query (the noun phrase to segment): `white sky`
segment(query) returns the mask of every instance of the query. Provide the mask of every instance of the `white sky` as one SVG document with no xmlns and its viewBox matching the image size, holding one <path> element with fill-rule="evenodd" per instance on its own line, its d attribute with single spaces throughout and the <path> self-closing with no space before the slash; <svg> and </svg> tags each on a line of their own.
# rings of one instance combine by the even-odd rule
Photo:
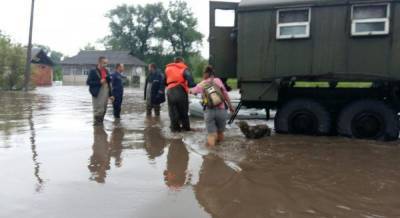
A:
<svg viewBox="0 0 400 218">
<path fill-rule="evenodd" d="M 34 31 L 33 36 L 33 43 L 47 45 L 53 50 L 59 51 L 70 56 L 74 55 L 88 43 L 95 44 L 98 49 L 103 49 L 95 43 L 100 39 L 109 34 L 108 20 L 104 15 L 110 10 L 123 3 L 130 4 L 142 4 L 159 2 L 163 2 L 167 7 L 169 0 L 36 0 L 35 9 Z M 25 45 L 28 40 L 30 6 L 31 0 L 1 0 L 0 13 L 0 29 L 15 41 Z M 202 49 L 203 56 L 208 57 L 208 45 L 207 41 L 209 32 L 209 0 L 186 0 L 193 11 L 199 22 L 198 29 L 205 36 Z M 221 0 L 226 1 L 238 2 L 240 0 Z"/>
</svg>

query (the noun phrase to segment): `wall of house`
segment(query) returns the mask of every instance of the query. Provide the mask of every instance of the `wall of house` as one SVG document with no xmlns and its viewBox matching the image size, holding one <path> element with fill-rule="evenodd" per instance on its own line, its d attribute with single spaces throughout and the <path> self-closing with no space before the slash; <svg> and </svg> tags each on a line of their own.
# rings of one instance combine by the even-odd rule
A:
<svg viewBox="0 0 400 218">
<path fill-rule="evenodd" d="M 96 67 L 95 65 L 62 65 L 63 77 L 63 85 L 86 85 L 86 81 L 88 74 L 90 70 Z M 126 65 L 124 75 L 128 78 L 130 86 L 141 87 L 144 85 L 145 79 L 145 70 L 143 66 L 138 66 Z M 110 71 L 111 73 L 115 66 L 110 66 Z M 137 82 L 134 81 L 139 81 Z"/>
<path fill-rule="evenodd" d="M 53 77 L 53 68 L 50 66 L 38 64 L 34 64 L 32 67 L 32 74 L 31 78 L 34 85 L 37 86 L 50 86 L 52 85 Z"/>
<path fill-rule="evenodd" d="M 63 84 L 66 85 L 85 85 L 86 83 L 87 76 L 89 72 L 89 70 L 95 67 L 95 65 L 64 65 L 62 66 L 63 78 Z"/>
</svg>

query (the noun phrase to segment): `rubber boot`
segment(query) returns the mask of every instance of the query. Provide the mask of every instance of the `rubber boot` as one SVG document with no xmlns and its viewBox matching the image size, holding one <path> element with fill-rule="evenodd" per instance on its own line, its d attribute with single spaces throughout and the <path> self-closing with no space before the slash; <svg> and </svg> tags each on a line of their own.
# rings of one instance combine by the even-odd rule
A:
<svg viewBox="0 0 400 218">
<path fill-rule="evenodd" d="M 159 117 L 160 115 L 160 105 L 156 105 L 158 106 L 154 106 L 155 116 Z"/>
<path fill-rule="evenodd" d="M 99 126 L 103 125 L 104 118 L 101 116 L 95 116 L 94 119 L 94 126 Z"/>
<path fill-rule="evenodd" d="M 146 111 L 146 115 L 147 117 L 151 117 L 152 115 L 152 110 L 151 109 L 147 109 Z"/>
<path fill-rule="evenodd" d="M 146 116 L 150 117 L 151 115 L 152 117 L 152 106 L 151 105 L 147 105 L 146 108 Z"/>
</svg>

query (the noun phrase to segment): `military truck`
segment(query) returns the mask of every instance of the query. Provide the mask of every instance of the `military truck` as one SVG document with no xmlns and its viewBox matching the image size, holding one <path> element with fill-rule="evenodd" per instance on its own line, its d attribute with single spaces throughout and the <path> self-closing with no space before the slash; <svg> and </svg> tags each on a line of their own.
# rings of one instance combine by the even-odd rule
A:
<svg viewBox="0 0 400 218">
<path fill-rule="evenodd" d="M 219 77 L 224 78 L 237 78 L 242 96 L 240 105 L 257 108 L 264 108 L 268 111 L 277 110 L 274 119 L 276 133 L 318 135 L 339 135 L 356 138 L 382 140 L 395 140 L 399 139 L 400 83 L 400 0 L 243 0 L 239 3 L 225 2 L 210 2 L 210 63 L 214 66 Z"/>
</svg>

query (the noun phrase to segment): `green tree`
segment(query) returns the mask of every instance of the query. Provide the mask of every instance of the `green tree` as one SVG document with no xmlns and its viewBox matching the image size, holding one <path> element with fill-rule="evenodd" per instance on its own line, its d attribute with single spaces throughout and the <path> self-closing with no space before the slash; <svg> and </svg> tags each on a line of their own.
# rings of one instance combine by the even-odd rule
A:
<svg viewBox="0 0 400 218">
<path fill-rule="evenodd" d="M 26 49 L 24 49 L 21 45 L 17 44 L 13 45 L 12 46 L 9 55 L 9 73 L 6 78 L 6 89 L 10 90 L 12 89 L 16 89 L 18 90 L 22 88 L 23 84 L 25 68 L 26 56 Z"/>
<path fill-rule="evenodd" d="M 203 37 L 201 33 L 196 30 L 198 22 L 193 13 L 186 2 L 181 0 L 177 0 L 169 2 L 169 8 L 163 13 L 162 18 L 162 25 L 160 29 L 159 36 L 163 39 L 170 43 L 173 51 L 174 55 L 179 55 L 188 58 L 192 54 L 198 52 L 197 45 L 200 45 Z"/>
<path fill-rule="evenodd" d="M 208 64 L 208 61 L 204 58 L 198 53 L 190 56 L 187 61 L 191 69 L 192 73 L 195 78 L 201 78 L 202 76 L 203 71 Z"/>
<path fill-rule="evenodd" d="M 25 66 L 26 53 L 26 49 L 19 44 L 13 44 L 8 36 L 5 35 L 0 32 L 0 89 L 12 90 L 17 89 L 21 89 L 23 84 L 23 78 Z"/>
<path fill-rule="evenodd" d="M 134 6 L 122 5 L 110 11 L 106 16 L 111 20 L 109 26 L 112 34 L 104 39 L 107 48 L 122 50 L 129 49 L 132 53 L 134 55 L 140 58 L 144 58 L 152 52 L 151 40 L 155 40 L 156 32 L 156 26 L 160 24 L 160 15 L 164 9 L 163 5 L 160 3 L 155 4 L 148 4 L 144 6 Z"/>
<path fill-rule="evenodd" d="M 197 26 L 197 20 L 185 1 L 178 0 L 170 2 L 167 9 L 160 3 L 135 6 L 122 5 L 112 10 L 106 15 L 110 20 L 109 26 L 111 31 L 111 35 L 107 36 L 103 41 L 107 49 L 120 50 L 125 50 L 129 49 L 133 55 L 138 57 L 148 63 L 152 62 L 162 67 L 173 59 L 177 55 L 185 57 L 187 60 L 190 55 L 198 53 L 198 47 L 201 43 L 203 36 L 196 30 Z"/>
<path fill-rule="evenodd" d="M 96 50 L 96 48 L 93 44 L 89 43 L 88 43 L 84 46 L 85 47 L 79 50 L 82 51 L 92 51 Z"/>
</svg>

